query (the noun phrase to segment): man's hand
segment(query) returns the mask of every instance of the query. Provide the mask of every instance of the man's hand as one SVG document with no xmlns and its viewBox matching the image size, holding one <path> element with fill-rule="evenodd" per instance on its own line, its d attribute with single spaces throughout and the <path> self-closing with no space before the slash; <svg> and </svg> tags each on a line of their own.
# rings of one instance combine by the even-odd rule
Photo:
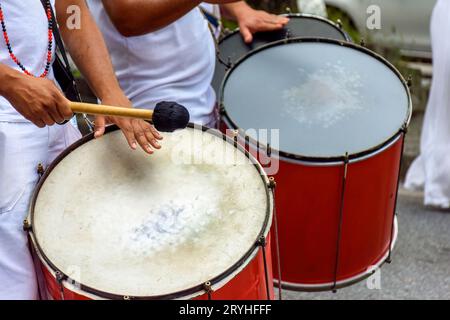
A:
<svg viewBox="0 0 450 320">
<path fill-rule="evenodd" d="M 65 120 L 70 119 L 73 115 L 71 110 L 68 105 L 68 101 L 52 81 L 45 79 L 28 76 L 11 69 L 6 72 L 2 80 L 5 84 L 1 93 L 12 105 L 20 114 L 40 128 L 53 125 L 56 123 L 61 123 Z"/>
<path fill-rule="evenodd" d="M 241 2 L 226 4 L 222 6 L 227 13 L 238 22 L 241 34 L 246 43 L 251 43 L 253 40 L 253 34 L 257 32 L 272 31 L 282 29 L 289 21 L 288 17 L 279 16 L 268 13 L 264 11 L 253 9 L 243 1 L 239 1 Z"/>
<path fill-rule="evenodd" d="M 149 123 L 143 120 L 118 117 L 111 117 L 97 116 L 95 119 L 95 137 L 99 138 L 105 133 L 105 125 L 108 123 L 114 123 L 121 129 L 128 143 L 133 150 L 136 150 L 138 144 L 146 153 L 151 154 L 155 153 L 152 147 L 159 150 L 161 147 L 157 140 L 162 140 L 162 137 L 158 131 Z M 126 97 L 122 96 L 118 98 L 107 98 L 102 100 L 102 103 L 106 105 L 112 105 L 124 107 L 132 107 L 131 102 Z"/>
</svg>

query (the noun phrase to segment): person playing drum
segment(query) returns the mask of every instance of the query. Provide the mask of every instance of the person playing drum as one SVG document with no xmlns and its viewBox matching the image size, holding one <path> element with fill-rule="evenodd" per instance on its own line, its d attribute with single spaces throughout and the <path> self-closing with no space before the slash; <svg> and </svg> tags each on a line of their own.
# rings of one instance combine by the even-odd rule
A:
<svg viewBox="0 0 450 320">
<path fill-rule="evenodd" d="M 54 125 L 72 117 L 68 102 L 55 84 L 52 64 L 55 54 L 54 38 L 52 28 L 54 23 L 51 9 L 55 4 L 55 0 L 33 1 L 0 0 L 0 20 L 3 35 L 0 39 L 0 292 L 0 299 L 37 299 L 37 283 L 32 260 L 27 245 L 26 235 L 22 228 L 23 221 L 26 217 L 32 193 L 38 179 L 37 167 L 40 163 L 45 167 L 65 148 L 80 137 L 80 133 L 69 123 L 62 125 Z M 96 94 L 104 104 L 131 107 L 131 104 L 122 91 L 115 77 L 106 47 L 84 0 L 56 0 L 56 13 L 59 19 L 62 36 L 74 60 L 90 84 Z M 153 153 L 152 148 L 159 148 L 157 140 L 160 136 L 150 125 L 142 121 L 113 118 L 96 117 L 96 137 L 103 135 L 106 119 L 115 122 L 123 131 L 131 147 L 136 150 L 138 143 L 147 153 Z M 81 11 L 81 28 L 70 31 L 65 22 L 68 17 L 66 13 L 69 5 L 76 5 Z"/>
<path fill-rule="evenodd" d="M 211 83 L 214 71 L 216 49 L 207 22 L 198 7 L 201 1 L 117 0 L 113 1 L 101 0 L 88 0 L 89 6 L 103 33 L 120 83 L 126 94 L 137 108 L 153 108 L 158 101 L 175 99 L 189 109 L 192 122 L 212 127 L 216 125 L 216 117 L 214 113 L 216 98 Z M 251 41 L 251 33 L 258 31 L 274 30 L 282 28 L 288 21 L 288 19 L 252 9 L 243 2 L 231 3 L 231 0 L 212 0 L 207 3 L 225 5 L 228 12 L 234 15 L 243 30 L 246 41 Z"/>
</svg>

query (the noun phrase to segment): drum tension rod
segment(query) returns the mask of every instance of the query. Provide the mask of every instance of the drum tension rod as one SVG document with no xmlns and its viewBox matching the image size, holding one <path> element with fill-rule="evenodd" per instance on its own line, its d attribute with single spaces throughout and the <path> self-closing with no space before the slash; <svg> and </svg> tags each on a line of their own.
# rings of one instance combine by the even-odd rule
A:
<svg viewBox="0 0 450 320">
<path fill-rule="evenodd" d="M 267 144 L 266 150 L 266 154 L 268 158 L 270 158 L 272 154 L 272 148 L 270 144 Z"/>
<path fill-rule="evenodd" d="M 61 300 L 65 300 L 65 296 L 63 282 L 64 281 L 68 279 L 68 277 L 59 271 L 56 271 L 55 276 L 56 276 L 56 280 L 60 288 L 61 298 Z"/>
<path fill-rule="evenodd" d="M 29 232 L 32 231 L 32 226 L 30 222 L 26 219 L 23 222 L 23 229 L 25 232 Z"/>
<path fill-rule="evenodd" d="M 40 178 L 44 175 L 45 171 L 44 166 L 43 167 L 42 163 L 39 163 L 37 167 L 37 172 Z"/>
<path fill-rule="evenodd" d="M 203 284 L 203 288 L 204 290 L 208 296 L 208 300 L 212 300 L 212 294 L 213 290 L 212 289 L 212 285 L 210 281 L 208 281 Z"/>
<path fill-rule="evenodd" d="M 267 241 L 265 236 L 263 234 L 258 240 L 257 245 L 261 247 L 262 249 L 263 259 L 265 274 L 266 292 L 267 296 L 267 300 L 271 300 L 269 285 L 269 281 L 268 268 L 266 252 Z"/>
<path fill-rule="evenodd" d="M 276 188 L 276 182 L 274 177 L 270 177 L 269 180 L 269 182 L 268 187 L 273 190 Z"/>
<path fill-rule="evenodd" d="M 344 157 L 344 164 L 342 180 L 341 189 L 342 189 L 341 194 L 339 214 L 339 221 L 337 233 L 336 254 L 335 264 L 334 277 L 334 282 L 332 288 L 331 288 L 333 293 L 337 293 L 337 287 L 340 255 L 341 248 L 342 230 L 344 210 L 346 188 L 348 171 L 349 159 L 349 153 L 347 152 Z"/>
</svg>

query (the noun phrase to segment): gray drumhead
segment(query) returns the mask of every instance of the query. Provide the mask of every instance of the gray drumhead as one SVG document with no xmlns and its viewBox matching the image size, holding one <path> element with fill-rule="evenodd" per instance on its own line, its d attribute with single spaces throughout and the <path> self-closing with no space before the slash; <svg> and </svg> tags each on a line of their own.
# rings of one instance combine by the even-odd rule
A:
<svg viewBox="0 0 450 320">
<path fill-rule="evenodd" d="M 284 29 L 275 31 L 267 32 L 259 32 L 255 34 L 251 44 L 246 44 L 238 30 L 227 36 L 220 42 L 218 57 L 225 63 L 235 64 L 240 59 L 244 57 L 249 52 L 267 44 L 284 39 L 287 37 L 296 38 L 325 38 L 345 41 L 350 40 L 349 36 L 341 29 L 331 21 L 317 16 L 302 14 L 291 14 L 287 15 L 290 20 Z M 217 61 L 215 73 L 213 78 L 212 85 L 218 95 L 226 72 L 226 67 L 219 61 Z"/>
<path fill-rule="evenodd" d="M 280 141 L 278 148 L 272 143 L 273 148 L 286 153 L 315 158 L 329 158 L 340 157 L 348 153 L 352 155 L 365 152 L 386 142 L 397 134 L 408 119 L 411 111 L 409 91 L 398 73 L 386 63 L 368 51 L 350 44 L 346 44 L 330 41 L 292 41 L 286 44 L 279 43 L 265 47 L 255 53 L 248 56 L 229 73 L 223 88 L 222 102 L 228 117 L 240 129 L 279 129 Z M 252 139 L 259 140 L 256 136 L 251 135 L 258 131 L 252 130 L 249 134 Z"/>
</svg>

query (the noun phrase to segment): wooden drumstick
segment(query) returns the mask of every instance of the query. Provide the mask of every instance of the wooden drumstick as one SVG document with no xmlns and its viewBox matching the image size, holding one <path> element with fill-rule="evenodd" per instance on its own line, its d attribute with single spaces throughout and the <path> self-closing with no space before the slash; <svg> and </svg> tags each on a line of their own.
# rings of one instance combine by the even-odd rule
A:
<svg viewBox="0 0 450 320">
<path fill-rule="evenodd" d="M 178 129 L 184 129 L 188 125 L 190 116 L 188 111 L 185 107 L 174 102 L 161 102 L 157 104 L 154 110 L 139 109 L 110 106 L 76 102 L 70 102 L 69 106 L 74 113 L 82 113 L 94 115 L 114 116 L 136 118 L 138 119 L 151 120 L 158 131 L 167 132 L 172 132 Z"/>
</svg>

